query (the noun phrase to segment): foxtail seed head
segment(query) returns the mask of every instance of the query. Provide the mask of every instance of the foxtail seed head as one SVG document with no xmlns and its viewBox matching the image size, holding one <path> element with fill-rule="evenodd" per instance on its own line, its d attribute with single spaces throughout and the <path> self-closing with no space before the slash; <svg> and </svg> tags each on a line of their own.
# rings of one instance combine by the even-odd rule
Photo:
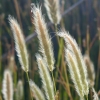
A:
<svg viewBox="0 0 100 100">
<path fill-rule="evenodd" d="M 21 30 L 19 25 L 17 21 L 17 19 L 16 21 L 13 17 L 9 16 L 9 19 L 8 17 L 10 25 L 12 30 L 15 42 L 15 47 L 17 54 L 17 55 L 19 59 L 19 61 L 23 70 L 26 72 L 28 72 L 29 66 L 28 58 L 28 54 L 26 48 L 24 37 Z"/>
<path fill-rule="evenodd" d="M 75 55 L 76 60 L 79 71 L 80 74 L 83 87 L 84 95 L 88 95 L 89 91 L 88 83 L 87 76 L 87 71 L 86 66 L 84 61 L 80 50 L 76 42 L 71 36 L 71 35 L 68 34 L 70 33 L 63 32 L 59 32 L 58 34 L 59 36 L 64 38 L 67 48 L 71 50 L 73 53 L 73 55 Z"/>
<path fill-rule="evenodd" d="M 83 91 L 84 92 L 83 90 L 81 78 L 80 74 L 76 61 L 76 59 L 72 52 L 65 48 L 65 57 L 68 64 L 69 69 L 71 78 L 74 84 L 76 90 L 81 99 L 83 99 L 84 95 Z"/>
<path fill-rule="evenodd" d="M 87 67 L 88 77 L 89 85 L 93 87 L 95 82 L 95 74 L 94 65 L 90 58 L 88 54 L 85 54 L 83 57 L 85 63 Z"/>
<path fill-rule="evenodd" d="M 55 100 L 54 97 L 54 90 L 53 85 L 49 71 L 45 63 L 45 62 L 39 54 L 36 55 L 38 67 L 39 69 L 39 73 L 42 80 L 43 85 L 43 89 L 44 89 L 47 100 Z"/>
<path fill-rule="evenodd" d="M 13 100 L 13 83 L 11 73 L 9 70 L 5 70 L 4 73 L 3 83 L 2 86 L 3 84 L 2 89 L 3 96 L 5 100 Z"/>
<path fill-rule="evenodd" d="M 38 6 L 37 8 L 35 5 L 30 9 L 32 9 L 34 21 L 35 29 L 36 27 L 36 32 L 38 35 L 39 42 L 40 46 L 40 51 L 42 54 L 44 60 L 45 60 L 50 71 L 53 71 L 54 67 L 54 64 L 55 60 L 54 59 L 53 48 L 50 36 L 49 36 L 45 21 L 41 12 L 41 10 Z"/>
<path fill-rule="evenodd" d="M 48 16 L 51 22 L 55 24 L 59 24 L 61 19 L 60 9 L 59 4 L 59 0 L 44 0 L 45 2 L 45 7 L 47 11 Z"/>
<path fill-rule="evenodd" d="M 30 88 L 34 95 L 36 99 L 37 100 L 45 100 L 45 98 L 42 92 L 36 84 L 31 80 L 29 82 Z"/>
<path fill-rule="evenodd" d="M 22 80 L 19 80 L 17 86 L 16 96 L 17 100 L 23 100 L 24 94 L 23 84 Z"/>
</svg>

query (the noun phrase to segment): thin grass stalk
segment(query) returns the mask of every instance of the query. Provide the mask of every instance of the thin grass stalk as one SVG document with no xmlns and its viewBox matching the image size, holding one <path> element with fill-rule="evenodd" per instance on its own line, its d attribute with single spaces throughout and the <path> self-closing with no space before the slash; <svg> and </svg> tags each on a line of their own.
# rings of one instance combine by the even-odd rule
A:
<svg viewBox="0 0 100 100">
<path fill-rule="evenodd" d="M 64 38 L 64 39 L 66 43 L 67 48 L 71 50 L 75 56 L 79 71 L 83 85 L 84 94 L 87 95 L 88 95 L 89 91 L 88 83 L 87 78 L 87 73 L 86 66 L 83 60 L 81 52 L 76 42 L 69 34 L 70 33 L 63 32 L 59 32 L 59 34 L 58 35 Z"/>
<path fill-rule="evenodd" d="M 99 42 L 99 46 L 98 59 L 98 67 L 97 74 L 96 77 L 97 75 L 96 84 L 96 90 L 98 87 L 99 78 L 100 72 L 100 28 L 98 28 L 98 34 Z"/>
<path fill-rule="evenodd" d="M 94 43 L 95 43 L 98 38 L 98 34 L 96 34 L 91 42 L 89 46 L 89 50 L 91 50 L 91 48 L 92 48 Z"/>
<path fill-rule="evenodd" d="M 0 83 L 2 82 L 2 73 L 1 75 L 2 71 L 2 64 L 1 60 L 2 54 L 2 49 L 1 40 L 2 39 L 0 39 Z M 1 86 L 2 88 L 1 84 L 0 84 L 0 95 L 1 93 Z M 1 28 L 0 29 L 0 37 L 1 38 Z"/>
<path fill-rule="evenodd" d="M 65 89 L 67 93 L 69 98 L 71 99 L 69 100 L 73 100 L 70 90 L 70 88 L 68 78 L 66 70 L 67 72 L 66 67 L 64 60 L 64 54 L 61 55 L 63 56 L 60 55 L 62 50 L 63 50 L 63 47 L 64 43 L 62 37 L 60 40 L 60 46 L 62 47 L 60 47 L 58 55 L 59 59 L 57 62 L 60 62 L 60 58 L 61 56 L 61 66 L 64 66 L 62 67 L 61 68 L 61 72 L 64 70 L 65 77 L 66 81 L 65 79 L 66 84 L 65 85 Z M 56 73 L 56 78 L 57 80 L 58 72 L 58 71 Z M 60 66 L 60 63 L 58 64 L 59 66 L 57 66 L 57 68 L 59 71 L 58 67 Z M 63 70 L 62 71 L 62 69 L 63 69 Z M 63 80 L 64 82 L 64 79 Z M 60 88 L 61 88 L 61 87 L 60 86 Z M 67 99 L 67 98 L 66 97 L 66 99 Z"/>
<path fill-rule="evenodd" d="M 58 52 L 58 59 L 57 59 L 57 64 L 56 65 L 57 68 L 59 68 L 60 67 L 60 62 L 61 62 L 61 66 L 63 66 L 64 69 L 65 79 L 66 79 L 66 82 L 68 85 L 67 86 L 68 89 L 67 89 L 68 91 L 65 92 L 68 92 L 68 96 L 69 96 L 70 100 L 73 100 L 72 96 L 70 91 L 70 86 L 69 86 L 68 76 L 67 76 L 66 67 L 64 63 L 65 63 L 63 58 L 65 57 L 63 56 L 64 54 L 62 54 L 62 51 L 64 47 L 64 42 L 62 38 L 60 39 L 59 45 L 61 46 L 59 47 L 59 52 Z M 55 79 L 57 79 L 58 76 L 58 71 L 56 73 Z M 62 54 L 62 55 L 61 54 Z"/>
<path fill-rule="evenodd" d="M 64 59 L 64 55 L 63 53 L 62 60 L 62 64 L 65 76 L 65 79 L 67 87 L 67 91 L 65 92 L 67 92 L 70 99 L 71 100 L 73 100 L 73 98 L 71 94 L 69 81 L 68 78 L 67 71 Z"/>
<path fill-rule="evenodd" d="M 14 88 L 16 88 L 17 84 L 17 71 L 13 71 L 13 80 Z M 15 100 L 15 93 L 14 95 L 14 100 Z M 13 65 L 13 67 L 14 67 L 14 66 Z"/>
<path fill-rule="evenodd" d="M 38 67 L 39 69 L 39 73 L 42 80 L 43 85 L 43 89 L 44 89 L 47 100 L 55 100 L 54 96 L 55 94 L 54 93 L 54 89 L 53 85 L 50 74 L 45 62 L 39 54 L 36 55 Z"/>
<path fill-rule="evenodd" d="M 62 56 L 61 58 L 61 55 L 63 47 L 63 39 L 60 39 L 59 48 L 58 54 L 56 67 L 59 68 Z M 55 78 L 59 77 L 58 76 L 58 72 L 57 70 Z"/>
<path fill-rule="evenodd" d="M 80 49 L 81 47 L 81 34 L 79 24 L 80 23 L 76 24 L 77 31 L 78 37 L 78 42 Z"/>
<path fill-rule="evenodd" d="M 2 89 L 3 96 L 5 100 L 13 100 L 13 82 L 11 72 L 9 70 L 5 70 L 4 72 L 4 76 L 3 80 Z"/>
<path fill-rule="evenodd" d="M 53 71 L 54 67 L 55 60 L 54 59 L 53 48 L 51 40 L 51 38 L 48 33 L 47 27 L 45 21 L 41 12 L 41 9 L 40 8 L 35 6 L 34 4 L 32 8 L 31 8 L 33 13 L 34 23 L 36 29 L 36 33 L 38 34 L 39 43 L 40 47 L 39 49 L 41 50 L 39 50 L 42 54 L 44 60 L 45 60 L 50 71 Z"/>
<path fill-rule="evenodd" d="M 94 0 L 93 5 L 98 17 L 100 17 L 100 13 L 99 4 L 98 6 L 99 1 L 98 0 Z"/>
<path fill-rule="evenodd" d="M 61 39 L 57 38 L 59 39 L 59 46 L 58 57 L 56 66 L 59 67 L 60 65 L 60 60 L 62 59 L 61 54 L 62 50 L 64 46 L 63 47 L 64 43 L 62 37 Z M 61 22 L 61 26 L 64 31 L 64 23 L 62 18 Z M 58 76 L 58 70 L 56 73 L 56 79 Z M 56 33 L 57 33 L 57 29 L 56 28 Z M 54 26 L 56 27 L 56 25 Z M 57 35 L 57 37 L 58 37 L 58 36 Z"/>
<path fill-rule="evenodd" d="M 29 76 L 27 71 L 26 75 L 29 85 L 31 84 L 29 83 L 30 81 Z M 29 86 L 29 89 L 31 100 L 33 100 L 31 93 L 31 87 Z"/>
<path fill-rule="evenodd" d="M 68 98 L 69 96 L 70 100 L 73 100 L 70 89 L 68 77 L 66 67 L 64 60 L 64 55 L 63 53 L 61 57 L 61 54 L 64 46 L 64 42 L 62 38 L 61 37 L 59 44 L 60 46 L 58 54 L 57 67 L 59 67 L 60 65 L 60 58 L 61 60 L 61 66 L 64 66 L 63 67 L 63 68 L 65 76 L 65 81 L 67 86 L 65 87 L 68 88 L 64 90 L 68 90 L 66 91 L 68 94 Z M 61 21 L 61 26 L 64 31 L 65 29 L 64 24 L 64 20 L 62 18 Z M 64 11 L 64 7 L 63 9 L 64 5 L 64 2 L 65 4 L 64 0 L 61 2 L 63 3 L 62 6 L 62 14 Z M 58 70 L 56 73 L 57 73 L 56 75 L 56 79 L 58 75 Z M 66 99 L 67 99 L 67 98 L 66 97 Z"/>
<path fill-rule="evenodd" d="M 17 83 L 17 72 L 15 71 L 13 72 L 14 76 L 14 87 L 16 87 Z"/>
<path fill-rule="evenodd" d="M 89 43 L 90 39 L 89 30 L 89 26 L 87 26 L 87 31 L 86 36 L 86 40 L 87 44 L 86 42 L 86 47 L 87 51 L 86 49 L 88 56 L 89 54 Z"/>
<path fill-rule="evenodd" d="M 54 94 L 56 94 L 56 85 L 53 73 L 53 70 L 51 73 L 53 82 L 54 90 Z"/>
<path fill-rule="evenodd" d="M 55 66 L 59 67 L 61 58 L 61 55 L 63 47 L 63 39 L 61 38 L 59 42 L 59 49 L 58 56 L 57 65 Z"/>
<path fill-rule="evenodd" d="M 42 92 L 36 84 L 31 80 L 30 79 L 29 84 L 31 88 L 31 92 L 32 91 L 36 99 L 37 100 L 45 100 L 44 94 Z"/>
<path fill-rule="evenodd" d="M 16 13 L 16 14 L 18 18 L 19 23 L 20 22 L 21 27 L 22 29 L 21 17 L 20 16 L 20 12 L 19 5 L 17 0 L 13 0 L 14 2 Z"/>
<path fill-rule="evenodd" d="M 86 100 L 88 100 L 88 94 L 86 97 Z"/>
<path fill-rule="evenodd" d="M 58 29 L 56 24 L 54 25 L 55 27 L 55 35 L 57 33 Z M 58 44 L 59 46 L 60 43 L 59 38 L 60 37 L 56 36 Z"/>
</svg>

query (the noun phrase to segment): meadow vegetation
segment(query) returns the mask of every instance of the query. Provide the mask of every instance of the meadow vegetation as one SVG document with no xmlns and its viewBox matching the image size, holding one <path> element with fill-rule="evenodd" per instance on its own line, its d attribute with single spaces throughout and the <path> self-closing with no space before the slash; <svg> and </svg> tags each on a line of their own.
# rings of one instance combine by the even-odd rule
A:
<svg viewBox="0 0 100 100">
<path fill-rule="evenodd" d="M 99 27 L 100 18 L 99 13 L 97 8 L 98 6 L 98 0 L 93 1 L 94 5 L 94 9 L 95 9 L 98 17 L 97 18 L 97 33 L 96 38 L 95 36 L 91 42 L 90 41 L 90 36 L 89 27 L 87 24 L 86 33 L 86 37 L 82 44 L 82 42 L 81 31 L 80 33 L 79 27 L 79 23 L 76 23 L 77 33 L 77 38 L 73 37 L 68 31 L 65 27 L 65 23 L 62 14 L 63 11 L 64 13 L 64 8 L 65 0 L 61 0 L 63 1 L 61 2 L 58 0 L 44 0 L 43 3 L 46 10 L 45 9 L 46 13 L 45 16 L 42 10 L 43 7 L 38 3 L 31 3 L 31 8 L 30 10 L 31 14 L 32 30 L 36 36 L 37 38 L 33 38 L 33 42 L 35 42 L 31 44 L 32 51 L 31 49 L 30 51 L 26 43 L 24 31 L 22 28 L 20 17 L 18 17 L 18 22 L 17 20 L 12 14 L 8 15 L 8 20 L 9 24 L 12 34 L 10 34 L 13 39 L 14 45 L 14 50 L 12 50 L 8 54 L 8 64 L 3 69 L 3 60 L 0 60 L 0 100 L 99 100 L 100 93 L 99 88 L 100 88 L 99 84 L 100 80 L 99 81 L 100 74 L 99 76 L 100 70 L 100 25 Z M 98 57 L 96 58 L 97 62 L 96 66 L 92 60 L 91 61 L 90 52 L 91 48 L 96 40 L 97 36 L 98 38 Z M 2 54 L 2 49 L 3 51 L 1 44 L 2 42 L 0 40 L 0 57 Z M 77 9 L 74 13 L 77 18 L 78 14 Z M 50 21 L 49 25 L 48 24 L 46 20 L 47 17 Z M 17 56 L 17 61 L 15 61 L 15 53 Z M 83 48 L 85 48 L 85 52 L 83 56 Z M 32 58 L 33 54 L 34 56 L 34 61 Z M 50 30 L 48 26 L 52 27 L 51 28 Z M 56 47 L 57 51 L 54 51 Z M 18 63 L 20 64 L 16 64 L 16 62 Z M 36 46 L 33 45 L 36 44 Z"/>
</svg>

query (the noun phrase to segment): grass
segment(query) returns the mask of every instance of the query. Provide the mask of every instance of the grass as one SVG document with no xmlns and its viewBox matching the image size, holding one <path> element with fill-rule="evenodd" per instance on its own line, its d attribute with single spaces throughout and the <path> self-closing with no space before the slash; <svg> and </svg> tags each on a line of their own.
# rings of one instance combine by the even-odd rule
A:
<svg viewBox="0 0 100 100">
<path fill-rule="evenodd" d="M 34 55 L 36 55 L 36 62 L 38 66 L 34 66 L 33 69 L 31 67 L 30 69 L 29 53 L 26 46 L 24 38 L 24 35 L 21 28 L 17 21 L 17 20 L 12 17 L 9 17 L 10 24 L 14 38 L 15 43 L 15 47 L 20 65 L 23 71 L 24 72 L 25 72 L 27 76 L 27 80 L 30 88 L 29 93 L 31 97 L 27 100 L 34 100 L 32 99 L 41 100 L 91 100 L 99 100 L 99 97 L 95 90 L 95 85 L 96 83 L 96 87 L 98 87 L 99 79 L 97 76 L 97 82 L 95 83 L 95 79 L 93 80 L 89 79 L 88 71 L 92 71 L 88 68 L 88 66 L 95 67 L 91 65 L 91 64 L 87 66 L 84 60 L 82 55 L 81 50 L 76 41 L 67 31 L 65 31 L 64 27 L 60 27 L 64 29 L 59 31 L 54 28 L 56 33 L 56 36 L 58 40 L 59 50 L 58 57 L 58 61 L 55 60 L 53 45 L 51 37 L 49 34 L 46 22 L 44 17 L 42 13 L 42 8 L 39 7 L 39 5 L 32 4 L 32 18 L 33 16 L 32 22 L 34 25 L 37 35 L 39 47 L 38 53 Z M 25 98 L 24 92 L 26 88 L 26 86 L 23 91 L 23 85 L 21 85 L 22 89 L 18 89 L 20 94 L 22 93 L 22 95 L 19 95 L 21 97 L 17 97 L 13 95 L 18 95 L 17 85 L 18 84 L 20 83 L 17 83 L 20 78 L 20 75 L 17 80 L 16 73 L 17 72 L 14 73 L 10 72 L 11 75 L 9 79 L 8 76 L 3 77 L 3 81 L 4 81 L 6 85 L 3 86 L 2 89 L 4 92 L 2 94 L 2 98 L 5 100 L 24 100 Z M 54 13 L 50 11 L 48 9 L 52 10 L 50 5 L 51 1 L 47 0 L 48 2 L 45 1 L 45 6 L 47 2 L 47 6 L 51 8 L 47 8 L 47 13 L 49 17 L 51 13 Z M 58 25 L 59 19 L 57 22 L 58 16 L 54 16 L 55 17 L 51 19 L 54 21 L 51 21 L 54 25 Z M 32 73 L 39 75 L 39 79 L 35 76 L 38 81 L 39 82 L 34 82 L 36 81 L 32 79 Z M 56 1 L 55 1 L 53 5 L 55 8 L 54 12 L 57 15 L 58 11 Z M 89 47 L 88 49 L 89 44 L 89 40 L 87 40 L 87 45 L 89 59 L 92 64 L 93 64 L 90 58 L 89 53 Z M 80 34 L 78 38 L 79 40 L 79 44 L 81 47 L 80 43 L 81 39 Z M 8 80 L 12 77 L 12 83 Z M 91 81 L 94 81 L 94 83 L 91 87 Z M 93 71 L 89 73 L 91 73 L 95 74 L 95 71 L 91 70 Z M 26 81 L 23 82 L 22 78 L 21 79 L 21 80 L 24 84 Z M 13 86 L 13 81 L 15 84 L 14 88 Z M 11 70 L 10 69 L 9 66 L 7 69 Z M 0 60 L 0 65 L 1 65 L 1 61 Z M 56 23 L 54 20 L 56 19 Z M 63 49 L 65 49 L 65 53 L 64 51 Z M 64 26 L 64 21 L 63 24 Z M 9 83 L 11 84 L 7 84 L 8 83 Z M 4 91 L 6 90 L 7 92 Z M 1 66 L 0 67 L 1 70 Z"/>
</svg>

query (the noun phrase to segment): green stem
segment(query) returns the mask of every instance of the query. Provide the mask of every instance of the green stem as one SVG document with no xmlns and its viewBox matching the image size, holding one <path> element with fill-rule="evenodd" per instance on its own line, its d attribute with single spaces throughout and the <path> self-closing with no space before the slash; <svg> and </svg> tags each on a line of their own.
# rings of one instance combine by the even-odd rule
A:
<svg viewBox="0 0 100 100">
<path fill-rule="evenodd" d="M 68 89 L 67 93 L 68 91 L 68 95 L 70 99 L 71 100 L 73 100 L 70 89 L 68 77 L 66 67 L 64 60 L 64 56 L 62 59 L 62 63 L 64 70 L 63 68 L 65 76 L 65 80 L 67 84 L 66 84 Z"/>
<path fill-rule="evenodd" d="M 29 79 L 28 72 L 26 72 L 28 83 L 29 81 Z"/>
<path fill-rule="evenodd" d="M 55 31 L 57 35 L 58 28 L 57 30 L 57 25 L 55 23 Z M 58 44 L 59 44 L 59 38 L 60 37 L 56 36 Z"/>
<path fill-rule="evenodd" d="M 2 69 L 2 64 L 1 60 L 2 58 L 2 49 L 1 42 L 1 38 L 0 40 L 0 95 L 1 93 L 1 89 L 2 77 L 2 73 L 1 75 Z M 0 29 L 0 39 L 1 37 L 1 27 Z"/>
<path fill-rule="evenodd" d="M 78 35 L 78 42 L 81 49 L 81 37 L 82 36 Z"/>
<path fill-rule="evenodd" d="M 15 88 L 17 85 L 17 73 L 18 72 L 14 71 L 14 80 Z"/>
<path fill-rule="evenodd" d="M 87 26 L 87 30 L 86 37 L 87 44 L 86 42 L 87 46 L 86 49 L 87 47 L 87 53 L 89 56 L 89 40 L 90 42 L 89 37 L 90 37 L 89 34 L 89 26 Z"/>
<path fill-rule="evenodd" d="M 86 97 L 86 100 L 88 100 L 88 94 Z"/>
<path fill-rule="evenodd" d="M 99 41 L 99 48 L 98 61 L 98 68 L 97 75 L 96 86 L 96 90 L 98 87 L 99 77 L 100 71 L 99 73 L 100 69 L 99 60 L 100 60 L 99 55 L 100 57 L 100 28 L 98 28 Z"/>
<path fill-rule="evenodd" d="M 14 84 L 14 88 L 18 87 L 17 86 L 17 72 L 15 71 L 13 71 L 13 78 L 14 82 L 13 80 Z M 16 100 L 16 94 L 14 94 L 14 100 Z"/>
<path fill-rule="evenodd" d="M 63 39 L 61 37 L 59 45 L 58 57 L 56 66 L 57 68 L 57 70 L 60 64 L 61 55 L 63 47 Z M 58 76 L 58 70 L 56 73 L 56 79 Z"/>
<path fill-rule="evenodd" d="M 26 74 L 28 82 L 29 84 L 29 76 L 27 71 Z M 31 93 L 31 90 L 29 85 L 30 96 L 31 94 L 31 100 L 33 100 Z"/>
<path fill-rule="evenodd" d="M 54 89 L 55 95 L 56 93 L 56 86 L 53 74 L 53 70 L 52 73 L 51 71 L 52 77 Z"/>
<path fill-rule="evenodd" d="M 79 26 L 79 24 L 77 24 L 77 28 L 78 38 L 78 43 L 81 49 L 81 34 Z"/>
<path fill-rule="evenodd" d="M 61 38 L 60 42 L 58 55 L 57 66 L 59 66 L 60 62 L 61 56 L 63 45 L 63 39 Z"/>
</svg>

